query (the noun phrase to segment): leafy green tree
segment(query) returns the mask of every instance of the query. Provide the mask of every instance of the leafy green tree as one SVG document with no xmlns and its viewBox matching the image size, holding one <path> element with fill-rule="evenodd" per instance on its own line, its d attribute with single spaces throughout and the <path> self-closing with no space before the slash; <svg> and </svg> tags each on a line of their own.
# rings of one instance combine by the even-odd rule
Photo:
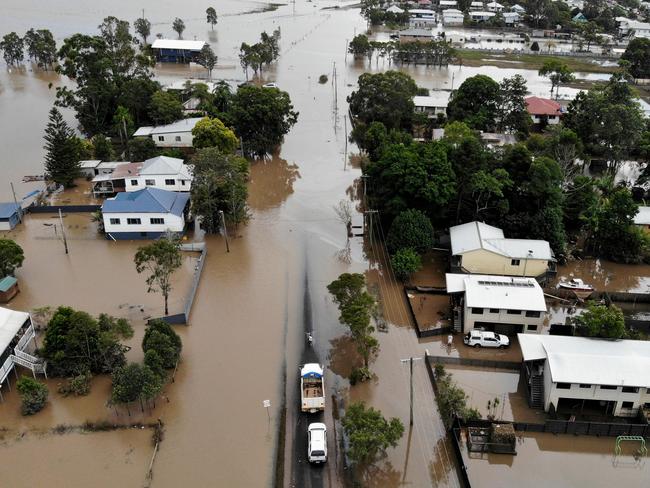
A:
<svg viewBox="0 0 650 488">
<path fill-rule="evenodd" d="M 205 117 L 198 122 L 192 130 L 193 140 L 193 147 L 199 149 L 209 147 L 215 147 L 223 153 L 232 153 L 237 148 L 238 140 L 234 133 L 224 125 L 222 121 L 217 118 L 213 118 Z"/>
<path fill-rule="evenodd" d="M 439 368 L 437 364 L 436 369 L 436 378 L 438 389 L 436 397 L 440 412 L 444 425 L 448 428 L 450 428 L 454 415 L 468 420 L 480 418 L 480 414 L 474 409 L 468 407 L 467 402 L 468 398 L 465 392 L 452 380 L 452 375 L 446 372 L 442 366 Z"/>
<path fill-rule="evenodd" d="M 444 145 L 440 143 L 429 143 L 425 144 L 413 143 L 409 145 L 391 145 L 385 148 L 380 159 L 367 165 L 365 172 L 370 178 L 370 198 L 373 208 L 379 208 L 385 219 L 392 219 L 401 212 L 410 208 L 417 209 L 424 209 L 432 215 L 441 215 L 449 202 L 455 196 L 456 186 L 453 170 L 447 157 Z"/>
<path fill-rule="evenodd" d="M 447 113 L 450 121 L 461 121 L 467 124 L 470 128 L 485 131 L 489 131 L 494 129 L 499 110 L 500 94 L 500 85 L 487 75 L 476 75 L 465 80 L 454 93 L 448 104 Z"/>
<path fill-rule="evenodd" d="M 163 360 L 156 350 L 152 348 L 146 351 L 144 355 L 144 365 L 150 369 L 153 373 L 164 381 L 167 376 L 167 372 L 164 366 Z"/>
<path fill-rule="evenodd" d="M 420 256 L 417 252 L 410 248 L 403 248 L 396 251 L 390 258 L 392 267 L 396 277 L 403 281 L 407 281 L 413 273 L 417 272 L 422 268 L 422 264 Z"/>
<path fill-rule="evenodd" d="M 587 44 L 586 50 L 589 51 L 592 43 L 598 43 L 602 39 L 601 34 L 603 30 L 597 23 L 592 21 L 577 23 L 575 25 L 581 37 Z"/>
<path fill-rule="evenodd" d="M 375 74 L 365 73 L 358 78 L 358 89 L 346 98 L 350 105 L 350 111 L 359 121 L 368 124 L 375 122 L 382 122 L 387 129 L 401 128 L 410 129 L 412 122 L 414 110 L 413 97 L 418 93 L 418 88 L 414 80 L 407 74 L 396 71 L 386 71 L 388 72 Z"/>
<path fill-rule="evenodd" d="M 69 126 L 63 119 L 61 113 L 54 106 L 49 113 L 49 120 L 45 130 L 44 138 L 46 142 L 44 149 L 46 150 L 45 163 L 45 168 L 48 178 L 56 183 L 69 187 L 73 185 L 74 179 L 80 176 L 80 166 L 78 150 L 73 130 Z"/>
<path fill-rule="evenodd" d="M 23 62 L 24 56 L 24 47 L 23 40 L 14 32 L 4 35 L 0 44 L 0 48 L 3 52 L 3 58 L 8 65 L 16 66 Z"/>
<path fill-rule="evenodd" d="M 172 93 L 168 91 L 158 91 L 151 96 L 151 100 L 149 106 L 149 115 L 154 122 L 158 125 L 163 125 L 172 123 L 183 118 L 183 106 L 181 101 Z"/>
<path fill-rule="evenodd" d="M 379 343 L 372 335 L 374 328 L 371 324 L 371 315 L 375 305 L 375 299 L 367 292 L 364 275 L 358 274 L 342 273 L 339 278 L 328 285 L 328 291 L 332 294 L 334 302 L 338 305 L 340 314 L 339 321 L 348 326 L 358 351 L 364 362 L 364 368 L 368 368 L 370 358 L 379 350 Z"/>
<path fill-rule="evenodd" d="M 148 401 L 154 399 L 160 392 L 162 388 L 162 378 L 156 375 L 148 366 L 135 363 L 131 363 L 125 366 L 119 368 L 112 374 L 112 388 L 111 399 L 114 404 L 127 404 L 135 401 L 139 401 L 144 412 L 144 401 Z"/>
<path fill-rule="evenodd" d="M 151 34 L 151 23 L 147 18 L 142 17 L 135 20 L 134 23 L 134 28 L 136 33 L 141 36 L 143 41 L 143 45 L 146 46 L 147 44 L 147 39 Z"/>
<path fill-rule="evenodd" d="M 619 339 L 625 336 L 625 325 L 623 312 L 620 308 L 613 304 L 609 306 L 596 304 L 591 302 L 583 313 L 575 317 L 573 321 L 579 332 L 586 336 L 613 339 Z"/>
<path fill-rule="evenodd" d="M 24 252 L 20 245 L 10 239 L 0 238 L 0 279 L 6 276 L 13 275 L 16 269 L 22 266 L 24 259 Z"/>
<path fill-rule="evenodd" d="M 181 267 L 182 259 L 179 240 L 171 235 L 157 240 L 147 245 L 139 247 L 134 258 L 137 273 L 147 272 L 146 283 L 148 287 L 147 292 L 160 292 L 164 298 L 164 311 L 165 315 L 169 315 L 168 304 L 168 298 L 172 288 L 171 278 L 174 272 Z"/>
<path fill-rule="evenodd" d="M 363 402 L 357 402 L 349 405 L 342 420 L 343 427 L 348 441 L 348 447 L 347 454 L 352 461 L 357 464 L 371 464 L 390 447 L 396 447 L 404 432 L 404 426 L 398 418 L 392 418 L 388 420 L 377 410 L 372 407 L 367 408 Z"/>
<path fill-rule="evenodd" d="M 50 320 L 48 325 L 40 354 L 48 361 L 48 371 L 54 376 L 75 376 L 83 372 L 89 371 L 94 374 L 101 374 L 110 373 L 125 363 L 125 348 L 118 339 L 132 337 L 133 331 L 129 323 L 124 319 L 116 319 L 102 313 L 97 320 L 85 312 L 73 310 L 69 307 L 59 307 Z"/>
<path fill-rule="evenodd" d="M 485 212 L 494 208 L 503 208 L 504 191 L 512 186 L 512 182 L 507 171 L 502 168 L 496 168 L 491 171 L 479 170 L 471 176 L 469 188 L 471 190 L 472 198 L 475 204 L 474 219 L 479 219 L 481 213 Z"/>
<path fill-rule="evenodd" d="M 162 320 L 153 320 L 147 326 L 142 343 L 142 348 L 145 354 L 153 349 L 159 356 L 162 366 L 167 369 L 173 368 L 179 359 L 182 348 L 182 342 L 180 337 L 169 324 Z"/>
<path fill-rule="evenodd" d="M 206 11 L 207 21 L 207 23 L 211 25 L 212 30 L 214 30 L 214 25 L 216 25 L 218 21 L 218 19 L 216 11 L 213 7 L 208 7 Z"/>
<path fill-rule="evenodd" d="M 113 128 L 113 117 L 119 104 L 130 110 L 137 123 L 150 122 L 139 115 L 145 114 L 152 92 L 151 86 L 159 88 L 158 84 L 152 81 L 150 67 L 154 64 L 150 57 L 135 52 L 133 38 L 129 31 L 129 23 L 113 17 L 107 17 L 99 27 L 100 35 L 93 36 L 78 34 L 66 38 L 58 54 L 60 60 L 57 71 L 74 81 L 74 86 L 57 87 L 57 104 L 74 109 L 82 131 L 89 136 L 99 133 L 108 134 Z"/>
<path fill-rule="evenodd" d="M 197 57 L 197 63 L 205 68 L 208 72 L 208 78 L 210 79 L 213 70 L 217 63 L 217 57 L 211 47 L 207 44 L 205 44 L 199 53 Z"/>
<path fill-rule="evenodd" d="M 228 221 L 235 224 L 243 222 L 249 217 L 246 202 L 248 194 L 247 184 L 249 173 L 249 164 L 247 160 L 233 154 L 224 154 L 217 148 L 211 147 L 198 150 L 191 160 L 194 167 L 194 178 L 191 191 L 192 212 L 201 218 L 201 227 L 208 233 L 218 233 L 221 229 L 220 211 L 223 211 Z"/>
<path fill-rule="evenodd" d="M 636 79 L 643 78 L 650 78 L 650 39 L 646 38 L 636 37 L 630 41 L 625 51 L 620 59 L 626 61 L 630 64 L 628 70 L 632 77 Z"/>
<path fill-rule="evenodd" d="M 399 213 L 392 223 L 386 237 L 386 245 L 390 253 L 392 254 L 403 248 L 408 248 L 412 249 L 418 253 L 422 253 L 433 247 L 433 234 L 434 230 L 430 220 L 422 211 L 414 209 L 409 209 Z"/>
<path fill-rule="evenodd" d="M 49 392 L 47 386 L 40 382 L 28 376 L 23 376 L 16 382 L 16 387 L 21 397 L 21 411 L 22 415 L 32 415 L 42 410 L 46 404 Z"/>
<path fill-rule="evenodd" d="M 56 42 L 52 34 L 49 30 L 45 29 L 38 30 L 30 29 L 25 35 L 23 39 L 24 43 L 27 48 L 28 56 L 37 63 L 38 66 L 45 69 L 52 67 L 57 58 Z"/>
<path fill-rule="evenodd" d="M 348 52 L 354 55 L 355 58 L 361 58 L 366 56 L 371 49 L 371 45 L 369 40 L 367 36 L 363 34 L 358 34 L 349 42 L 348 47 Z"/>
<path fill-rule="evenodd" d="M 104 161 L 113 161 L 115 157 L 115 152 L 113 148 L 112 142 L 107 137 L 102 134 L 97 134 L 92 138 L 92 142 L 94 150 L 94 156 L 98 159 Z"/>
<path fill-rule="evenodd" d="M 559 92 L 559 88 L 561 84 L 565 84 L 573 81 L 575 77 L 567 65 L 564 63 L 555 59 L 553 59 L 545 62 L 538 72 L 540 76 L 548 77 L 551 82 L 551 97 L 553 96 L 553 92 L 555 89 L 556 99 L 558 98 Z"/>
<path fill-rule="evenodd" d="M 525 78 L 518 74 L 508 78 L 504 78 L 499 86 L 500 90 L 499 102 L 497 116 L 499 130 L 509 132 L 527 134 L 530 126 L 530 117 L 527 111 L 525 99 L 527 92 L 527 84 Z"/>
<path fill-rule="evenodd" d="M 597 212 L 598 198 L 595 181 L 590 177 L 583 175 L 577 175 L 565 191 L 564 210 L 564 219 L 566 228 L 572 230 L 579 231 L 584 227 L 590 228 L 593 227 L 593 220 Z"/>
<path fill-rule="evenodd" d="M 137 162 L 146 160 L 157 156 L 159 151 L 152 139 L 148 137 L 137 137 L 127 142 L 127 151 L 130 156 L 131 160 Z"/>
<path fill-rule="evenodd" d="M 237 135 L 243 139 L 243 149 L 245 154 L 261 157 L 271 152 L 282 143 L 284 137 L 297 121 L 299 113 L 295 111 L 288 93 L 275 89 L 262 88 L 248 85 L 239 88 L 231 103 L 230 112 L 233 120 L 233 124 Z"/>
<path fill-rule="evenodd" d="M 577 164 L 577 159 L 581 158 L 583 153 L 583 146 L 582 142 L 576 133 L 573 130 L 558 126 L 550 130 L 552 136 L 546 140 L 546 145 L 548 156 L 556 160 L 562 170 L 563 176 L 562 186 L 564 187 L 575 178 L 580 170 L 580 165 Z"/>
<path fill-rule="evenodd" d="M 178 34 L 178 39 L 182 39 L 182 33 L 183 33 L 185 29 L 185 25 L 183 20 L 179 18 L 175 18 L 172 25 L 173 30 Z"/>
</svg>

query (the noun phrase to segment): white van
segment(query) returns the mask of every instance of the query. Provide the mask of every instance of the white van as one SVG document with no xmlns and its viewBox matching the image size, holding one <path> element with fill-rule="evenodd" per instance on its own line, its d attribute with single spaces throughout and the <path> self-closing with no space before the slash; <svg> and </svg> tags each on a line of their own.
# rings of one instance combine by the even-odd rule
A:
<svg viewBox="0 0 650 488">
<path fill-rule="evenodd" d="M 327 433 L 326 425 L 322 423 L 311 423 L 308 427 L 308 461 L 311 463 L 325 463 L 327 460 L 327 438 L 326 431 Z"/>
</svg>

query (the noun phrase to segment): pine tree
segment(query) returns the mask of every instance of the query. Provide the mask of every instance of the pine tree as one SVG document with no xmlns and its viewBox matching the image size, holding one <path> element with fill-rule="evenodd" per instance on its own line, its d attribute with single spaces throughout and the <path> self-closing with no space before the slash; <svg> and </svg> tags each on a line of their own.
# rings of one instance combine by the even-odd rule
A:
<svg viewBox="0 0 650 488">
<path fill-rule="evenodd" d="M 44 138 L 46 142 L 44 148 L 47 152 L 45 159 L 45 167 L 48 178 L 56 183 L 68 187 L 72 186 L 74 179 L 80 175 L 80 164 L 78 160 L 78 145 L 73 131 L 63 119 L 61 114 L 55 106 L 50 110 L 49 117 L 49 121 L 46 127 Z"/>
</svg>

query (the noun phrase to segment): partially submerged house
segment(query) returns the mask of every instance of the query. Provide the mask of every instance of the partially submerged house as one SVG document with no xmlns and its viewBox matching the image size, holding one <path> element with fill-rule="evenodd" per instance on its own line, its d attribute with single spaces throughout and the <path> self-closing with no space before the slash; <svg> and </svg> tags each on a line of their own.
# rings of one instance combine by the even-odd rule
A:
<svg viewBox="0 0 650 488">
<path fill-rule="evenodd" d="M 432 31 L 428 29 L 416 28 L 413 28 L 399 31 L 399 43 L 422 42 L 428 42 L 434 39 L 434 35 Z"/>
<path fill-rule="evenodd" d="M 204 41 L 188 40 L 172 39 L 156 39 L 151 46 L 155 59 L 161 62 L 184 63 L 194 62 L 205 45 L 208 44 Z"/>
<path fill-rule="evenodd" d="M 193 138 L 192 131 L 197 123 L 203 118 L 201 116 L 179 120 L 170 124 L 158 126 L 146 126 L 138 128 L 132 137 L 147 137 L 152 139 L 157 147 L 172 148 L 176 148 L 193 147 Z"/>
<path fill-rule="evenodd" d="M 541 408 L 545 411 L 573 415 L 590 414 L 623 417 L 637 417 L 640 408 L 650 409 L 650 342 L 638 340 L 611 340 L 591 338 L 549 335 L 519 335 L 525 377 L 531 407 Z"/>
<path fill-rule="evenodd" d="M 534 96 L 525 98 L 527 111 L 529 113 L 534 124 L 544 124 L 555 125 L 559 124 L 562 113 L 561 105 L 557 102 L 553 100 Z"/>
<path fill-rule="evenodd" d="M 46 363 L 32 354 L 37 346 L 35 340 L 36 334 L 29 313 L 17 311 L 6 308 L 0 307 L 0 389 L 17 365 L 30 369 L 34 376 L 38 373 L 46 375 Z"/>
<path fill-rule="evenodd" d="M 12 276 L 6 276 L 0 280 L 0 303 L 6 303 L 10 301 L 19 291 L 18 283 L 16 278 Z"/>
<path fill-rule="evenodd" d="M 503 334 L 530 333 L 539 333 L 542 328 L 547 310 L 544 294 L 538 282 L 532 278 L 520 278 L 499 276 L 458 274 L 448 273 L 446 277 L 447 292 L 451 296 L 455 330 L 466 333 L 472 329 L 478 328 Z"/>
<path fill-rule="evenodd" d="M 464 13 L 457 9 L 447 9 L 442 12 L 442 21 L 443 25 L 448 26 L 462 26 L 464 22 Z"/>
<path fill-rule="evenodd" d="M 471 20 L 478 23 L 486 22 L 496 16 L 497 15 L 493 12 L 485 11 L 470 11 L 469 14 Z"/>
<path fill-rule="evenodd" d="M 531 277 L 544 281 L 556 272 L 556 263 L 548 241 L 527 239 L 515 239 L 505 238 L 503 230 L 477 221 L 450 227 L 451 250 L 451 271 L 457 273 L 481 274 Z"/>
<path fill-rule="evenodd" d="M 102 207 L 102 213 L 105 231 L 108 237 L 115 240 L 126 239 L 154 239 L 169 233 L 182 234 L 185 228 L 186 218 L 189 208 L 189 194 L 162 190 L 155 188 L 146 188 L 138 191 L 119 193 L 116 197 L 106 200 Z"/>
<path fill-rule="evenodd" d="M 91 178 L 97 175 L 97 168 L 102 161 L 100 160 L 82 160 L 79 162 L 80 166 L 80 175 L 86 177 Z"/>
<path fill-rule="evenodd" d="M 146 160 L 142 163 L 123 163 L 110 174 L 96 176 L 93 180 L 93 192 L 96 196 L 105 195 L 112 195 L 122 192 L 133 192 L 149 187 L 178 192 L 190 192 L 193 176 L 191 170 L 181 159 L 161 156 Z"/>
<path fill-rule="evenodd" d="M 0 203 L 0 231 L 9 231 L 15 228 L 16 225 L 20 222 L 21 214 L 22 210 L 20 205 L 13 202 L 7 203 Z"/>
</svg>

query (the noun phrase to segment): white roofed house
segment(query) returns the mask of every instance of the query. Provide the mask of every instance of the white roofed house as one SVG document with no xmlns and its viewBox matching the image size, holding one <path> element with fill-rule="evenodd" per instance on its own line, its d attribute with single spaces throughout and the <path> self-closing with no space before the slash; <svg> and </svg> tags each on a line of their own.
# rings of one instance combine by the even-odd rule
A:
<svg viewBox="0 0 650 488">
<path fill-rule="evenodd" d="M 487 3 L 486 2 L 486 7 L 487 11 L 496 13 L 501 12 L 504 10 L 504 6 L 501 4 L 495 1 Z"/>
<path fill-rule="evenodd" d="M 439 113 L 445 116 L 450 96 L 450 91 L 434 91 L 428 96 L 416 96 L 412 98 L 415 106 L 415 113 L 425 113 L 430 118 L 436 117 Z"/>
<path fill-rule="evenodd" d="M 541 332 L 547 310 L 543 291 L 536 279 L 485 275 L 446 274 L 447 293 L 451 295 L 454 317 L 454 324 L 457 331 L 466 333 L 473 329 L 482 329 L 508 335 L 519 333 L 537 333 Z"/>
<path fill-rule="evenodd" d="M 46 362 L 33 355 L 36 347 L 35 339 L 36 335 L 29 313 L 17 311 L 0 307 L 0 388 L 7 379 L 10 372 L 17 366 L 21 366 L 30 369 L 34 376 L 38 373 L 46 375 Z M 0 398 L 4 390 L 0 389 Z"/>
<path fill-rule="evenodd" d="M 421 29 L 413 28 L 399 31 L 399 43 L 420 42 L 426 42 L 430 41 L 434 39 L 434 35 L 431 30 L 427 29 Z"/>
<path fill-rule="evenodd" d="M 646 206 L 639 206 L 638 213 L 634 217 L 633 221 L 635 225 L 640 227 L 650 233 L 650 207 Z"/>
<path fill-rule="evenodd" d="M 484 3 L 481 1 L 472 1 L 469 8 L 470 11 L 479 11 L 484 10 Z"/>
<path fill-rule="evenodd" d="M 517 26 L 521 20 L 521 18 L 520 13 L 516 12 L 503 12 L 502 15 L 504 22 L 507 26 Z"/>
<path fill-rule="evenodd" d="M 523 369 L 528 390 L 530 406 L 563 416 L 578 418 L 582 415 L 636 417 L 642 411 L 650 408 L 650 342 L 638 340 L 610 340 L 593 338 L 546 335 L 523 335 L 518 336 L 523 359 Z"/>
<path fill-rule="evenodd" d="M 480 23 L 485 22 L 496 16 L 496 13 L 487 11 L 471 11 L 469 14 L 472 21 Z"/>
<path fill-rule="evenodd" d="M 156 59 L 161 62 L 188 63 L 195 61 L 202 48 L 208 44 L 204 41 L 172 39 L 156 39 L 151 46 Z"/>
<path fill-rule="evenodd" d="M 132 137 L 148 137 L 152 139 L 157 147 L 174 148 L 193 147 L 193 138 L 192 131 L 194 127 L 203 117 L 194 117 L 192 118 L 182 119 L 172 123 L 160 126 L 146 126 L 138 128 Z"/>
<path fill-rule="evenodd" d="M 463 25 L 464 21 L 464 14 L 460 10 L 454 9 L 447 9 L 442 12 L 442 21 L 443 25 L 448 26 L 459 26 Z"/>
<path fill-rule="evenodd" d="M 480 222 L 475 221 L 450 228 L 451 250 L 451 272 L 513 276 L 533 277 L 540 281 L 544 281 L 556 272 L 556 263 L 548 241 L 542 240 L 505 238 L 503 230 Z"/>
</svg>

